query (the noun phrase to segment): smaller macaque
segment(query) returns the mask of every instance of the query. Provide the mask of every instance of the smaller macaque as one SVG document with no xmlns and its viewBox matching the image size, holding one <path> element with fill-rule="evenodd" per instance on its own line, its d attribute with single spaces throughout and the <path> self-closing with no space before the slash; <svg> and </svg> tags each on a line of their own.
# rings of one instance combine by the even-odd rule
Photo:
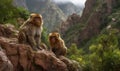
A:
<svg viewBox="0 0 120 71">
<path fill-rule="evenodd" d="M 49 36 L 49 41 L 51 48 L 50 46 L 50 50 L 56 54 L 56 56 L 62 56 L 60 55 L 65 56 L 67 52 L 67 47 L 66 47 L 64 42 L 60 36 L 60 34 L 56 32 L 52 32 L 54 33 L 50 33 Z"/>
<path fill-rule="evenodd" d="M 26 22 L 20 27 L 20 30 L 18 36 L 18 42 L 22 44 L 27 44 L 31 46 L 34 51 L 35 49 L 35 51 L 39 49 L 43 49 L 40 47 L 41 39 L 42 27 L 43 29 L 42 24 L 43 26 L 43 20 L 41 15 L 40 14 L 32 13 L 31 15 L 30 13 L 30 17 L 26 20 L 28 21 L 24 21 Z"/>
</svg>

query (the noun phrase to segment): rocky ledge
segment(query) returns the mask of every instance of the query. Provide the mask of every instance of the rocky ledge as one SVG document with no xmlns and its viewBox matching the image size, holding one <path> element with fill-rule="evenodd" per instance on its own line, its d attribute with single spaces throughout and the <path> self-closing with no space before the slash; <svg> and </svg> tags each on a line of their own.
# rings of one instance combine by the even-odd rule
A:
<svg viewBox="0 0 120 71">
<path fill-rule="evenodd" d="M 79 65 L 76 61 L 72 60 L 69 59 L 63 56 L 60 56 L 59 58 L 55 56 L 55 54 L 51 52 L 50 51 L 45 49 L 46 50 L 32 51 L 32 50 L 30 46 L 29 45 L 21 44 L 17 43 L 17 30 L 13 27 L 15 26 L 13 26 L 9 24 L 10 25 L 0 25 L 0 48 L 1 46 L 0 53 L 0 71 L 81 71 L 81 69 Z"/>
</svg>

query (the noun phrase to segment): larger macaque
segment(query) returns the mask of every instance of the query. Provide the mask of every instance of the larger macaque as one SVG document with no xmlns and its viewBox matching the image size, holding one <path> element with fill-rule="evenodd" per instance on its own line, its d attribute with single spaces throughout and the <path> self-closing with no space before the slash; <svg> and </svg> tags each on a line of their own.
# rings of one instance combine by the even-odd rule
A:
<svg viewBox="0 0 120 71">
<path fill-rule="evenodd" d="M 40 14 L 32 13 L 31 15 L 30 13 L 30 17 L 26 20 L 28 21 L 24 21 L 26 22 L 20 27 L 20 30 L 18 36 L 18 42 L 24 44 L 29 44 L 32 48 L 34 50 L 42 49 L 40 47 L 41 39 L 41 35 L 43 22 L 42 17 Z"/>
<path fill-rule="evenodd" d="M 67 52 L 67 47 L 66 47 L 64 42 L 60 36 L 60 34 L 56 32 L 52 32 L 54 33 L 50 33 L 49 36 L 49 41 L 51 48 L 49 49 L 57 55 L 55 56 L 62 56 L 60 55 L 65 56 Z"/>
</svg>

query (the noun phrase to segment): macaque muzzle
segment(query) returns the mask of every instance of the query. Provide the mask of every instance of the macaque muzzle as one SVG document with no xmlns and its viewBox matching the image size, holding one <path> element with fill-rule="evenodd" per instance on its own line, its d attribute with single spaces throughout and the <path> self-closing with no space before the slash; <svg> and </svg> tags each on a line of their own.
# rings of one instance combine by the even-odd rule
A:
<svg viewBox="0 0 120 71">
<path fill-rule="evenodd" d="M 56 42 L 57 41 L 57 37 L 55 36 L 51 36 L 50 39 L 52 42 Z"/>
<path fill-rule="evenodd" d="M 39 17 L 35 17 L 34 20 L 36 22 L 41 22 L 41 18 Z"/>
</svg>

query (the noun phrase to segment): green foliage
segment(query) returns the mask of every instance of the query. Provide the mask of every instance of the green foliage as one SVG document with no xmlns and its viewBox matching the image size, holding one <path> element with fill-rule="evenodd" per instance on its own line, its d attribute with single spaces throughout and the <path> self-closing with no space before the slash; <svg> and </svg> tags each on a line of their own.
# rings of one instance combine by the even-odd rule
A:
<svg viewBox="0 0 120 71">
<path fill-rule="evenodd" d="M 29 16 L 30 12 L 25 9 L 21 7 L 19 7 L 17 8 L 19 16 L 19 17 L 25 19 L 26 20 Z"/>
<path fill-rule="evenodd" d="M 118 62 L 120 60 L 118 60 L 120 57 L 119 55 L 116 55 L 116 50 L 118 54 L 119 50 L 120 51 L 117 47 L 118 47 L 118 42 L 117 37 L 113 31 L 110 31 L 109 34 L 103 34 L 99 36 L 98 37 L 96 41 L 97 43 L 96 44 L 92 44 L 89 48 L 90 52 L 89 59 L 91 63 L 90 65 L 91 67 L 91 71 L 115 71 L 114 65 L 115 66 L 117 65 L 120 64 L 120 62 Z M 118 63 L 116 65 L 116 60 Z"/>
<path fill-rule="evenodd" d="M 116 3 L 113 8 L 119 9 L 120 7 L 120 0 L 116 0 Z"/>
<path fill-rule="evenodd" d="M 44 27 L 41 38 L 43 43 L 46 43 L 44 44 L 49 45 L 48 42 L 48 36 L 47 31 Z"/>
<path fill-rule="evenodd" d="M 70 48 L 68 50 L 68 57 L 75 60 L 79 62 L 83 69 L 83 71 L 114 71 L 119 70 L 120 60 L 120 49 L 118 48 L 119 44 L 118 35 L 117 30 L 113 29 L 108 30 L 106 32 L 108 33 L 103 34 L 103 33 L 100 35 L 95 39 L 94 40 L 89 47 L 89 51 L 85 52 L 84 53 L 82 49 L 78 49 L 76 45 L 74 44 L 72 44 Z"/>
<path fill-rule="evenodd" d="M 118 9 L 114 9 L 117 11 L 114 12 L 108 17 L 109 23 L 113 28 L 120 28 L 120 10 Z"/>
<path fill-rule="evenodd" d="M 17 16 L 12 19 L 9 19 L 13 21 L 14 22 L 8 21 L 6 21 L 11 23 L 14 24 L 17 28 L 21 25 L 17 23 L 18 18 L 23 18 L 21 19 L 27 20 L 28 16 L 29 18 L 30 12 L 25 9 L 21 7 L 17 7 L 16 10 L 17 8 L 17 14 L 13 14 Z"/>
<path fill-rule="evenodd" d="M 23 8 L 18 8 L 14 6 L 13 6 L 12 2 L 13 4 L 13 0 L 1 0 L 0 5 L 0 23 L 11 23 L 15 25 L 17 27 L 18 27 L 17 20 L 18 18 L 22 18 L 26 20 L 28 18 L 29 12 Z"/>
<path fill-rule="evenodd" d="M 1 0 L 0 5 L 0 22 L 2 23 L 8 20 L 9 19 L 11 19 L 15 17 L 15 15 L 17 12 L 16 13 L 17 9 L 12 5 L 12 0 Z"/>
<path fill-rule="evenodd" d="M 85 62 L 84 62 L 82 54 L 83 56 L 84 52 L 82 49 L 78 49 L 76 45 L 77 44 L 72 44 L 70 48 L 68 50 L 68 57 L 73 60 L 75 60 L 79 62 L 81 66 L 84 66 Z"/>
</svg>

